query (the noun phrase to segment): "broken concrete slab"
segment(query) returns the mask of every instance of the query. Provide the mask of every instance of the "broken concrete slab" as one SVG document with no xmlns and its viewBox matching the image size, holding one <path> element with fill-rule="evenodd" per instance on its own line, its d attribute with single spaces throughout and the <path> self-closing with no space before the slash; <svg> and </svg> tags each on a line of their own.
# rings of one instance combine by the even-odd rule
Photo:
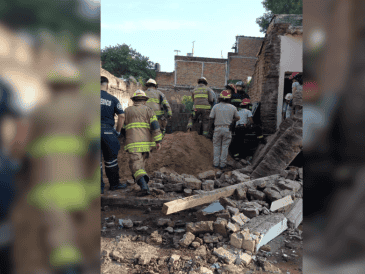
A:
<svg viewBox="0 0 365 274">
<path fill-rule="evenodd" d="M 248 182 L 245 182 L 238 184 L 211 191 L 197 195 L 192 196 L 177 200 L 170 202 L 164 204 L 162 211 L 166 215 L 197 206 L 208 203 L 213 202 L 221 198 L 226 197 L 232 196 L 236 190 L 236 189 L 252 184 L 253 180 Z M 272 179 L 277 179 L 279 175 L 271 175 Z"/>
<path fill-rule="evenodd" d="M 208 171 L 198 174 L 198 178 L 201 180 L 214 180 L 215 178 L 215 173 L 212 169 L 211 171 Z"/>
<path fill-rule="evenodd" d="M 194 234 L 204 233 L 208 232 L 209 233 L 214 231 L 213 222 L 214 221 L 200 221 L 202 222 L 191 223 L 187 223 L 186 226 L 186 230 Z"/>
<path fill-rule="evenodd" d="M 294 201 L 294 205 L 293 207 L 285 216 L 287 219 L 288 227 L 292 229 L 296 229 L 299 226 L 303 219 L 303 199 L 298 199 Z"/>
<path fill-rule="evenodd" d="M 220 259 L 224 261 L 225 263 L 229 264 L 233 264 L 235 262 L 236 258 L 236 256 L 234 254 L 222 247 L 218 248 L 214 248 L 213 252 L 212 254 L 216 256 Z"/>
<path fill-rule="evenodd" d="M 271 204 L 270 210 L 273 212 L 277 211 L 278 210 L 286 208 L 294 203 L 291 197 L 292 196 L 287 196 L 283 198 L 275 201 Z"/>
<path fill-rule="evenodd" d="M 260 233 L 260 238 L 259 242 L 256 246 L 256 251 L 262 246 L 266 244 L 279 235 L 287 229 L 287 219 L 283 214 L 279 213 L 275 213 L 270 215 L 261 215 L 251 220 L 244 225 L 244 229 L 248 228 L 252 234 L 256 232 Z"/>
</svg>

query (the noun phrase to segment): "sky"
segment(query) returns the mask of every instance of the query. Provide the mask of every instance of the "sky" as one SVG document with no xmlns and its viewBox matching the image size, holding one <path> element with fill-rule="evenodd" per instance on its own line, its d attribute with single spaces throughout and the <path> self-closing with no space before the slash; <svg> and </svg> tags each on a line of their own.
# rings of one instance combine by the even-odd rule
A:
<svg viewBox="0 0 365 274">
<path fill-rule="evenodd" d="M 264 36 L 256 22 L 256 18 L 260 17 L 266 12 L 260 0 L 234 0 L 225 2 L 218 0 L 184 0 L 177 0 L 133 1 L 126 3 L 119 0 L 102 0 L 101 5 L 101 48 L 125 43 L 143 55 L 148 57 L 152 62 L 161 64 L 161 71 L 170 72 L 174 71 L 174 50 L 181 50 L 178 54 L 186 56 L 188 52 L 192 52 L 193 42 L 194 40 L 194 56 L 199 57 L 221 58 L 221 50 L 223 54 L 223 58 L 227 58 L 227 53 L 231 52 L 237 35 L 260 37 Z"/>
</svg>

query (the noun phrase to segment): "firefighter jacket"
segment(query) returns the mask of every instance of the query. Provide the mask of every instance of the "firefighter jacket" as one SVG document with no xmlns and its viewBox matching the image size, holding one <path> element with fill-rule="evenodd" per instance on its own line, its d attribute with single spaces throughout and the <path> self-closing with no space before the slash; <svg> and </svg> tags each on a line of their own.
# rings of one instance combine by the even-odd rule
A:
<svg viewBox="0 0 365 274">
<path fill-rule="evenodd" d="M 243 92 L 242 94 L 238 93 L 233 93 L 231 99 L 231 104 L 235 106 L 238 110 L 239 110 L 243 109 L 240 106 L 240 105 L 243 99 L 250 99 L 247 93 Z"/>
<path fill-rule="evenodd" d="M 214 99 L 212 93 L 214 93 L 211 89 L 203 84 L 198 84 L 198 86 L 194 89 L 192 93 L 192 97 L 194 104 L 194 108 L 197 109 L 206 109 L 210 110 L 211 108 L 212 103 L 213 105 Z"/>
<path fill-rule="evenodd" d="M 135 153 L 136 152 L 150 152 L 151 148 L 162 141 L 162 135 L 158 121 L 156 116 L 153 110 L 149 107 L 140 103 L 134 103 L 134 105 L 129 107 L 125 109 L 125 114 L 126 144 L 124 149 L 129 152 Z"/>
<path fill-rule="evenodd" d="M 159 90 L 155 88 L 150 87 L 147 91 L 145 91 L 146 94 L 149 98 L 146 105 L 154 110 L 155 114 L 158 119 L 164 114 L 164 109 L 166 110 L 167 114 L 167 115 L 172 116 L 172 110 L 164 94 Z"/>
</svg>

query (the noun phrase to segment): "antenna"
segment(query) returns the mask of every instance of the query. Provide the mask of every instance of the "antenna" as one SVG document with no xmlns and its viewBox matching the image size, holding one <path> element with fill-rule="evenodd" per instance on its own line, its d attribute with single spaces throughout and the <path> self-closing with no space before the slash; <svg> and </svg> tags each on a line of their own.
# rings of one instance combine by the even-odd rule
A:
<svg viewBox="0 0 365 274">
<path fill-rule="evenodd" d="M 179 51 L 180 52 L 182 51 L 178 50 L 174 50 L 174 53 L 175 51 L 177 56 Z"/>
<path fill-rule="evenodd" d="M 194 44 L 196 41 L 191 42 L 193 43 L 192 55 L 194 55 Z"/>
</svg>

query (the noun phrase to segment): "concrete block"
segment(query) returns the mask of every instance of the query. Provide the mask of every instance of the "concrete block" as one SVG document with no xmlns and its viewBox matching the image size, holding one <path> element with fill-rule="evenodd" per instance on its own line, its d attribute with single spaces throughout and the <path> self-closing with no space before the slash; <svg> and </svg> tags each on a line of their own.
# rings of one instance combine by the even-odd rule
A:
<svg viewBox="0 0 365 274">
<path fill-rule="evenodd" d="M 192 178 L 185 178 L 185 188 L 187 188 L 195 190 L 201 190 L 201 188 L 202 182 L 200 180 Z"/>
<path fill-rule="evenodd" d="M 211 171 L 209 171 L 198 174 L 198 178 L 201 180 L 214 180 L 215 178 L 215 173 L 212 169 Z"/>
<path fill-rule="evenodd" d="M 252 259 L 252 257 L 246 253 L 239 253 L 237 257 L 235 263 L 237 265 L 239 265 L 243 263 L 246 267 L 251 263 Z"/>
<path fill-rule="evenodd" d="M 278 210 L 286 208 L 294 203 L 291 197 L 292 196 L 287 196 L 279 200 L 272 202 L 270 209 L 273 213 L 274 212 Z"/>
<path fill-rule="evenodd" d="M 294 229 L 298 227 L 302 221 L 303 219 L 303 199 L 296 199 L 298 200 L 294 201 L 294 205 L 293 207 L 285 216 L 287 219 L 288 227 Z"/>
<path fill-rule="evenodd" d="M 214 190 L 214 181 L 212 180 L 208 180 L 202 183 L 202 190 L 209 191 Z"/>
<path fill-rule="evenodd" d="M 240 188 L 236 190 L 236 194 L 239 199 L 242 200 L 246 198 L 247 189 L 245 188 Z"/>
<path fill-rule="evenodd" d="M 187 231 L 193 233 L 193 234 L 206 233 L 210 233 L 214 231 L 213 225 L 213 221 L 200 221 L 202 222 L 191 223 L 187 223 L 186 228 Z"/>
<path fill-rule="evenodd" d="M 231 223 L 230 221 L 227 226 L 227 228 L 228 230 L 233 232 L 234 233 L 240 230 L 240 229 L 239 225 Z"/>
<path fill-rule="evenodd" d="M 274 190 L 272 187 L 268 188 L 269 187 L 265 188 L 263 192 L 265 193 L 270 201 L 273 201 L 281 199 L 282 197 L 279 191 Z"/>
<path fill-rule="evenodd" d="M 235 247 L 241 249 L 242 247 L 243 237 L 241 233 L 242 232 L 236 232 L 238 233 L 234 233 L 230 235 L 230 244 Z"/>
<path fill-rule="evenodd" d="M 228 223 L 226 219 L 221 218 L 217 218 L 216 222 L 214 222 L 214 232 L 222 235 L 225 236 L 227 235 L 227 231 L 226 227 Z"/>
<path fill-rule="evenodd" d="M 222 247 L 218 248 L 214 248 L 213 252 L 212 254 L 216 256 L 220 259 L 224 261 L 225 263 L 229 264 L 233 264 L 235 262 L 236 258 L 236 256 L 234 254 Z"/>
</svg>

